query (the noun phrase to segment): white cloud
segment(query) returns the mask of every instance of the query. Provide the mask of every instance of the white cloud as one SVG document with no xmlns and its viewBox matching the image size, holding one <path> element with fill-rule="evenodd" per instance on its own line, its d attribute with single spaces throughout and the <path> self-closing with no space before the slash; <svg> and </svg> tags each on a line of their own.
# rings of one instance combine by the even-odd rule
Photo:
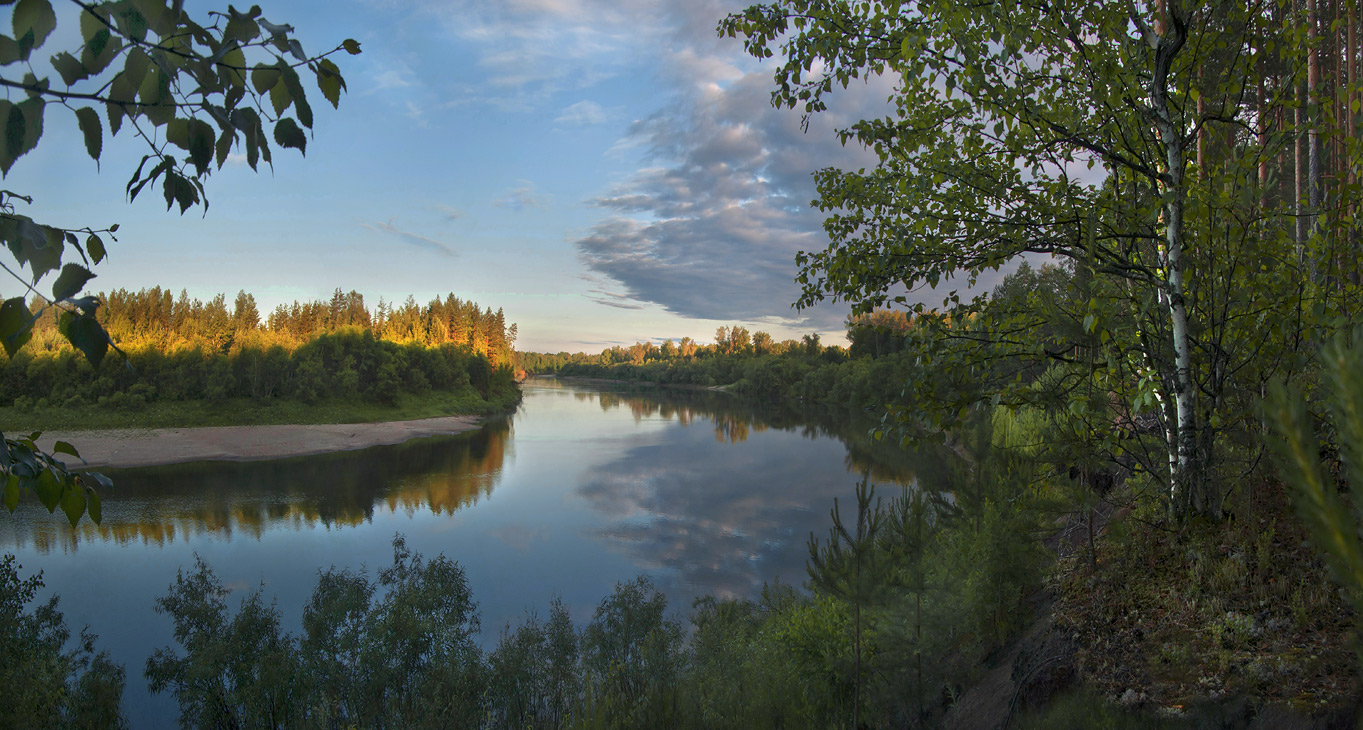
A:
<svg viewBox="0 0 1363 730">
<path fill-rule="evenodd" d="M 407 88 L 415 86 L 415 82 L 411 79 L 412 73 L 410 69 L 404 68 L 387 68 L 373 75 L 370 80 L 370 86 L 365 93 L 373 93 L 385 90 Z"/>
<path fill-rule="evenodd" d="M 536 193 L 533 183 L 522 181 L 519 186 L 510 190 L 502 197 L 493 202 L 496 206 L 518 211 L 534 207 L 542 207 L 544 203 L 543 199 Z"/>
<path fill-rule="evenodd" d="M 446 221 L 452 221 L 464 218 L 466 214 L 463 210 L 444 204 L 434 204 L 432 208 L 443 215 Z"/>
<path fill-rule="evenodd" d="M 434 251 L 450 257 L 457 256 L 456 252 L 447 244 L 436 239 L 401 229 L 396 225 L 396 216 L 385 222 L 360 222 L 361 227 L 371 230 L 386 233 L 406 243 L 425 249 Z"/>
<path fill-rule="evenodd" d="M 420 10 L 442 25 L 450 35 L 476 55 L 481 81 L 478 101 L 516 108 L 540 106 L 562 91 L 588 88 L 604 79 L 635 69 L 640 58 L 647 58 L 656 49 L 656 40 L 668 30 L 661 17 L 662 0 L 512 0 L 508 2 L 486 3 L 467 0 L 427 0 Z"/>
<path fill-rule="evenodd" d="M 554 120 L 558 123 L 574 126 L 589 126 L 605 122 L 607 117 L 604 109 L 598 104 L 587 99 L 573 104 L 564 109 L 562 113 Z"/>
</svg>

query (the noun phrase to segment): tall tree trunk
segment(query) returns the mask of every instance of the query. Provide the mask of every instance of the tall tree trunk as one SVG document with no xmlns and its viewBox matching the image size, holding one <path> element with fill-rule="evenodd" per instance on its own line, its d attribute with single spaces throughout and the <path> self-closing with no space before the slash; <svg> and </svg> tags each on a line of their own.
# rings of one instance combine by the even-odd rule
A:
<svg viewBox="0 0 1363 730">
<path fill-rule="evenodd" d="M 1307 228 L 1306 223 L 1304 199 L 1305 195 L 1305 140 L 1302 132 L 1305 117 L 1300 91 L 1294 81 L 1294 91 L 1299 98 L 1294 110 L 1293 152 L 1294 201 L 1295 241 L 1298 264 L 1304 267 L 1306 255 L 1305 246 Z"/>
<path fill-rule="evenodd" d="M 1258 147 L 1259 162 L 1257 173 L 1257 181 L 1260 193 L 1259 201 L 1261 214 L 1268 209 L 1269 201 L 1268 179 L 1269 175 L 1268 138 L 1268 103 L 1264 65 L 1260 63 L 1260 72 L 1257 87 L 1257 133 L 1256 140 Z"/>
<path fill-rule="evenodd" d="M 1320 82 L 1321 73 L 1318 0 L 1308 0 L 1308 43 L 1307 103 L 1308 177 L 1308 196 L 1307 227 L 1308 235 L 1314 236 L 1319 230 L 1319 216 L 1323 201 L 1323 175 L 1319 129 L 1321 123 Z M 1316 256 L 1312 256 L 1310 263 L 1311 279 L 1315 280 L 1321 274 L 1320 262 Z"/>
<path fill-rule="evenodd" d="M 1357 116 L 1353 109 L 1353 104 L 1357 98 L 1359 38 L 1358 19 L 1356 2 L 1349 2 L 1347 6 L 1347 84 L 1344 99 L 1343 132 L 1342 136 L 1353 137 L 1358 133 Z M 1355 219 L 1358 209 L 1356 201 L 1351 197 L 1348 208 L 1350 222 L 1347 233 L 1346 258 L 1351 257 L 1350 270 L 1345 273 L 1356 285 L 1360 280 L 1357 259 L 1359 255 L 1358 225 Z M 1350 158 L 1346 144 L 1343 164 L 1346 169 L 1346 181 L 1351 190 L 1358 180 L 1354 161 Z"/>
<path fill-rule="evenodd" d="M 1165 0 L 1163 32 L 1157 40 L 1151 89 L 1151 107 L 1158 136 L 1165 153 L 1164 187 L 1162 210 L 1165 227 L 1165 272 L 1164 291 L 1170 317 L 1175 360 L 1174 369 L 1175 441 L 1168 445 L 1171 455 L 1172 508 L 1176 517 L 1183 519 L 1194 509 L 1202 506 L 1205 487 L 1197 445 L 1198 426 L 1194 404 L 1195 392 L 1192 379 L 1191 342 L 1185 298 L 1184 217 L 1187 196 L 1185 174 L 1187 152 L 1182 121 L 1176 117 L 1169 98 L 1170 74 L 1174 61 L 1184 46 L 1187 36 L 1187 14 L 1180 0 Z"/>
</svg>

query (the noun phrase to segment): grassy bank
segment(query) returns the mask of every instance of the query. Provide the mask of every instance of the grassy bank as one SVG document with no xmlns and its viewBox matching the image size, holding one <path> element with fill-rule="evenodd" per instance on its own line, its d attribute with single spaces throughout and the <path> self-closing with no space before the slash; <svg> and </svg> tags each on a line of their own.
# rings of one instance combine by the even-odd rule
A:
<svg viewBox="0 0 1363 730">
<path fill-rule="evenodd" d="M 364 399 L 328 398 L 309 403 L 290 399 L 259 401 L 249 398 L 232 398 L 214 402 L 204 400 L 184 401 L 155 401 L 136 408 L 114 409 L 93 404 L 22 408 L 11 406 L 0 407 L 0 429 L 5 431 L 62 430 L 294 424 L 356 423 L 408 420 L 455 415 L 482 415 L 512 408 L 519 400 L 519 392 L 513 390 L 483 398 L 473 387 L 456 391 L 431 391 L 423 394 L 401 393 L 391 406 Z"/>
</svg>

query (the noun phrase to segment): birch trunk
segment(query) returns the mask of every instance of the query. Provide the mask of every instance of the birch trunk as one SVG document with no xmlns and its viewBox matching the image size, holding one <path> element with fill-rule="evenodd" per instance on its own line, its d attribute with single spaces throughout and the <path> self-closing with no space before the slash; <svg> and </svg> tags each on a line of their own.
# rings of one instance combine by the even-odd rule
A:
<svg viewBox="0 0 1363 730">
<path fill-rule="evenodd" d="M 1182 4 L 1177 0 L 1163 2 L 1165 19 L 1156 46 L 1154 71 L 1150 88 L 1151 104 L 1157 133 L 1165 154 L 1166 174 L 1162 208 L 1165 226 L 1165 276 L 1164 287 L 1171 324 L 1174 354 L 1174 404 L 1176 421 L 1172 440 L 1168 444 L 1171 468 L 1171 508 L 1176 518 L 1181 519 L 1202 506 L 1204 488 L 1197 446 L 1198 427 L 1194 405 L 1195 392 L 1192 379 L 1190 334 L 1185 300 L 1184 219 L 1186 198 L 1185 173 L 1187 152 L 1183 124 L 1176 116 L 1169 98 L 1170 74 L 1174 61 L 1186 42 L 1187 16 Z"/>
</svg>

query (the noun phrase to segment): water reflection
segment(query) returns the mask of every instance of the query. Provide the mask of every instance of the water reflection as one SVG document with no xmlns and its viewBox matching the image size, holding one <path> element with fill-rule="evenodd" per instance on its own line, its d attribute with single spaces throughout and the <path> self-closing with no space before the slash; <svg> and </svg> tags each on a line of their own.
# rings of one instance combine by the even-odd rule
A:
<svg viewBox="0 0 1363 730">
<path fill-rule="evenodd" d="M 699 389 L 665 389 L 593 382 L 591 390 L 578 390 L 574 383 L 542 379 L 533 381 L 536 388 L 569 390 L 577 400 L 598 403 L 603 411 L 626 409 L 639 421 L 648 418 L 675 420 L 684 427 L 704 422 L 712 427 L 716 443 L 745 444 L 753 435 L 775 430 L 797 433 L 808 439 L 831 438 L 842 442 L 846 448 L 845 467 L 855 473 L 869 473 L 874 481 L 904 486 L 915 485 L 942 490 L 949 489 L 947 464 L 955 457 L 947 449 L 928 445 L 919 450 L 901 449 L 893 439 L 876 441 L 869 435 L 880 423 L 868 413 L 818 404 L 770 403 L 745 399 L 728 393 Z"/>
<path fill-rule="evenodd" d="M 667 593 L 670 605 L 684 612 L 698 594 L 753 595 L 766 581 L 803 582 L 808 534 L 826 535 L 833 498 L 848 499 L 863 472 L 886 492 L 909 487 L 944 489 L 949 451 L 906 452 L 867 437 L 876 422 L 865 414 L 836 409 L 755 403 L 725 393 L 626 389 L 539 381 L 528 384 L 520 411 L 471 433 L 361 451 L 270 462 L 210 462 L 114 472 L 116 487 L 105 496 L 103 524 L 71 528 L 64 519 L 28 502 L 12 515 L 0 515 L 0 550 L 17 552 L 27 572 L 43 571 L 48 592 L 60 594 L 69 626 L 88 626 L 130 675 L 125 703 L 133 726 L 174 726 L 174 698 L 149 695 L 139 676 L 150 650 L 174 640 L 170 620 L 152 611 L 152 601 L 197 554 L 231 587 L 262 587 L 276 602 L 286 629 L 294 632 L 320 568 L 357 569 L 388 564 L 394 532 L 404 533 L 412 550 L 431 556 L 442 553 L 463 565 L 479 602 L 485 645 L 495 644 L 498 629 L 559 596 L 578 622 L 585 622 L 615 583 L 646 573 Z"/>
<path fill-rule="evenodd" d="M 851 481 L 828 472 L 839 455 L 845 472 L 870 475 L 880 485 L 945 485 L 949 455 L 939 451 L 907 452 L 867 436 L 876 423 L 864 414 L 823 407 L 760 403 L 713 391 L 616 388 L 539 380 L 528 387 L 599 406 L 603 413 L 624 412 L 636 422 L 659 421 L 677 425 L 664 442 L 629 443 L 620 455 L 584 470 L 575 491 L 609 522 L 595 531 L 642 568 L 668 568 L 693 585 L 703 585 L 722 593 L 744 593 L 776 572 L 791 578 L 802 572 L 803 552 L 789 547 L 825 523 L 831 499 L 847 492 Z M 0 522 L 0 547 L 72 552 L 88 542 L 163 546 L 203 535 L 259 538 L 269 530 L 341 529 L 371 522 L 376 512 L 449 515 L 490 496 L 513 453 L 512 417 L 504 417 L 468 434 L 419 440 L 396 446 L 264 462 L 205 462 L 110 472 L 117 486 L 105 496 L 103 521 L 98 525 L 83 520 L 75 529 L 30 502 Z M 513 525 L 502 527 L 502 542 L 525 551 L 536 536 L 533 528 Z"/>
<path fill-rule="evenodd" d="M 943 450 L 906 451 L 868 436 L 875 423 L 867 415 L 846 410 L 759 403 L 708 391 L 646 391 L 574 392 L 575 399 L 599 402 L 603 409 L 627 409 L 637 421 L 647 418 L 674 420 L 684 428 L 670 430 L 665 441 L 641 444 L 596 467 L 577 491 L 611 522 L 596 531 L 599 537 L 642 569 L 661 574 L 664 585 L 685 595 L 699 591 L 724 596 L 751 596 L 773 578 L 799 584 L 804 579 L 805 543 L 810 532 L 823 535 L 833 499 L 849 494 L 851 481 L 846 473 L 866 474 L 883 489 L 898 487 L 947 489 L 948 461 L 955 456 Z"/>
<path fill-rule="evenodd" d="M 82 543 L 104 542 L 161 546 L 203 535 L 260 538 L 266 531 L 346 528 L 371 521 L 376 510 L 449 514 L 489 496 L 513 450 L 511 418 L 501 418 L 474 432 L 456 436 L 422 439 L 395 446 L 271 461 L 247 462 L 204 462 L 138 469 L 105 470 L 117 485 L 103 496 L 103 518 L 99 526 L 85 519 L 74 529 L 36 504 L 24 503 L 8 519 L 0 520 L 0 547 L 33 548 L 42 555 L 57 550 L 74 553 Z"/>
</svg>

